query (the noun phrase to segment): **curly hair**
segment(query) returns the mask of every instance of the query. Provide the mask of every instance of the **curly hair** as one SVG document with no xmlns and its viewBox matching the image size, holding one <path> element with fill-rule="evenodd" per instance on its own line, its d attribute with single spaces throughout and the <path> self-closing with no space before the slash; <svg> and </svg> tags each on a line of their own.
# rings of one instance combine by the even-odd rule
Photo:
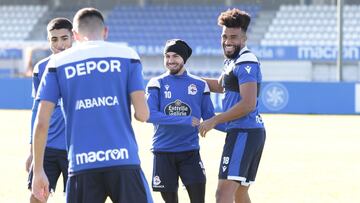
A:
<svg viewBox="0 0 360 203">
<path fill-rule="evenodd" d="M 239 27 L 245 32 L 246 32 L 251 19 L 250 15 L 246 12 L 238 9 L 236 8 L 232 8 L 234 9 L 229 9 L 226 11 L 221 13 L 218 18 L 218 24 L 219 26 L 223 26 L 231 28 L 239 28 Z"/>
</svg>

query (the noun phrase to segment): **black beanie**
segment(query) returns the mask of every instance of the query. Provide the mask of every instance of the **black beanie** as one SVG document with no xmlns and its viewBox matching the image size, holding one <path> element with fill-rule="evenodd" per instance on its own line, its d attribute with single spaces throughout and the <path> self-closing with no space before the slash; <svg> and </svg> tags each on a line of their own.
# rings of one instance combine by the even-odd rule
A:
<svg viewBox="0 0 360 203">
<path fill-rule="evenodd" d="M 182 40 L 178 39 L 171 39 L 166 42 L 164 50 L 164 54 L 168 53 L 169 52 L 174 52 L 182 57 L 184 61 L 184 65 L 186 63 L 187 59 L 191 56 L 192 52 L 192 50 L 186 42 Z"/>
</svg>

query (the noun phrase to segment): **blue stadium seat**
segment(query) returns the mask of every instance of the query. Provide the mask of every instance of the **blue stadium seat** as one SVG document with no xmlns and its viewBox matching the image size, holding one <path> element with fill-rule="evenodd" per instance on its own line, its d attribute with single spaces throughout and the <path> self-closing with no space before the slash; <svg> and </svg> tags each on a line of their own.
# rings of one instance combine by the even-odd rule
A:
<svg viewBox="0 0 360 203">
<path fill-rule="evenodd" d="M 0 21 L 0 24 L 8 28 L 5 29 L 1 28 L 2 32 L 3 32 L 0 36 L 0 40 L 17 40 L 21 41 L 26 39 L 32 29 L 38 21 L 44 14 L 48 8 L 47 6 L 23 5 L 0 5 L 0 19 L 6 19 Z"/>
<path fill-rule="evenodd" d="M 304 5 L 282 5 L 277 12 L 275 18 L 272 22 L 267 33 L 265 33 L 264 38 L 261 42 L 261 45 L 268 46 L 276 46 L 293 45 L 297 46 L 301 45 L 316 46 L 332 46 L 336 45 L 336 7 L 333 5 L 312 5 L 308 6 Z M 360 11 L 360 7 L 356 6 L 345 5 L 344 8 L 344 44 L 352 45 L 348 41 L 357 41 L 353 39 L 360 39 Z M 289 35 L 284 35 L 280 33 L 289 33 Z M 306 33 L 306 35 L 302 35 L 297 33 Z M 356 32 L 357 28 L 359 32 Z"/>
<path fill-rule="evenodd" d="M 130 6 L 122 6 L 118 5 L 108 14 L 109 36 L 109 41 L 125 41 L 134 46 L 148 45 L 161 46 L 168 38 L 182 38 L 192 44 L 201 45 L 205 47 L 209 46 L 209 42 L 218 42 L 219 35 L 221 31 L 217 25 L 216 19 L 219 13 L 227 9 L 227 6 L 208 5 L 210 6 L 194 6 L 182 5 L 172 6 L 152 5 L 144 7 Z M 234 5 L 234 7 L 239 7 L 248 11 L 252 16 L 254 21 L 261 7 L 254 5 Z M 216 43 L 214 46 L 219 46 Z M 125 32 L 129 34 L 122 34 Z"/>
</svg>

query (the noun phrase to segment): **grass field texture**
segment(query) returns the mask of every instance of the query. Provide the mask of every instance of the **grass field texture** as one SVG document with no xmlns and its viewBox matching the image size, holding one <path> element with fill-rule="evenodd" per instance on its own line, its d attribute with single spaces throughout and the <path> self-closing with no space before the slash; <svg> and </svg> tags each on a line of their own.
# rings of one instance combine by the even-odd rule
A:
<svg viewBox="0 0 360 203">
<path fill-rule="evenodd" d="M 255 185 L 250 187 L 250 193 L 253 203 L 360 203 L 360 194 L 360 116 L 308 115 L 263 115 L 267 131 L 267 138 Z M 1 177 L 0 196 L 0 203 L 19 203 L 28 202 L 29 194 L 26 183 L 27 175 L 25 168 L 25 160 L 29 151 L 30 111 L 26 110 L 0 110 L 0 130 L 1 142 L 0 152 L 1 162 L 0 173 Z M 219 161 L 224 141 L 225 134 L 212 130 L 206 138 L 201 138 L 201 155 L 206 168 L 207 180 L 206 203 L 215 203 L 215 194 Z M 152 168 L 152 155 L 150 149 L 152 134 L 152 125 L 134 122 L 134 127 L 139 146 L 143 169 L 150 184 Z M 66 202 L 62 192 L 62 185 L 58 184 L 57 192 L 49 199 L 50 203 Z M 181 203 L 189 202 L 186 191 L 183 187 L 179 187 L 179 197 Z M 154 192 L 153 197 L 156 203 L 162 202 L 159 194 Z"/>
</svg>

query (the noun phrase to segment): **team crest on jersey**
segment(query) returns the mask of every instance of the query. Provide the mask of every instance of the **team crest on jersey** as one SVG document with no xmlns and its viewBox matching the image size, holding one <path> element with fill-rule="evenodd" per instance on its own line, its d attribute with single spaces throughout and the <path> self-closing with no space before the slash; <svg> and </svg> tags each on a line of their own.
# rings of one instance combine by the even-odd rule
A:
<svg viewBox="0 0 360 203">
<path fill-rule="evenodd" d="M 189 105 L 185 103 L 178 99 L 179 100 L 173 101 L 175 102 L 170 103 L 166 106 L 165 107 L 164 112 L 166 115 L 183 116 L 187 116 L 191 115 L 191 109 Z"/>
<path fill-rule="evenodd" d="M 188 87 L 188 94 L 191 95 L 196 95 L 197 91 L 197 86 L 194 84 L 190 84 Z"/>
<path fill-rule="evenodd" d="M 164 86 L 166 90 L 169 90 L 170 85 L 169 87 L 169 85 L 166 85 Z"/>
</svg>

